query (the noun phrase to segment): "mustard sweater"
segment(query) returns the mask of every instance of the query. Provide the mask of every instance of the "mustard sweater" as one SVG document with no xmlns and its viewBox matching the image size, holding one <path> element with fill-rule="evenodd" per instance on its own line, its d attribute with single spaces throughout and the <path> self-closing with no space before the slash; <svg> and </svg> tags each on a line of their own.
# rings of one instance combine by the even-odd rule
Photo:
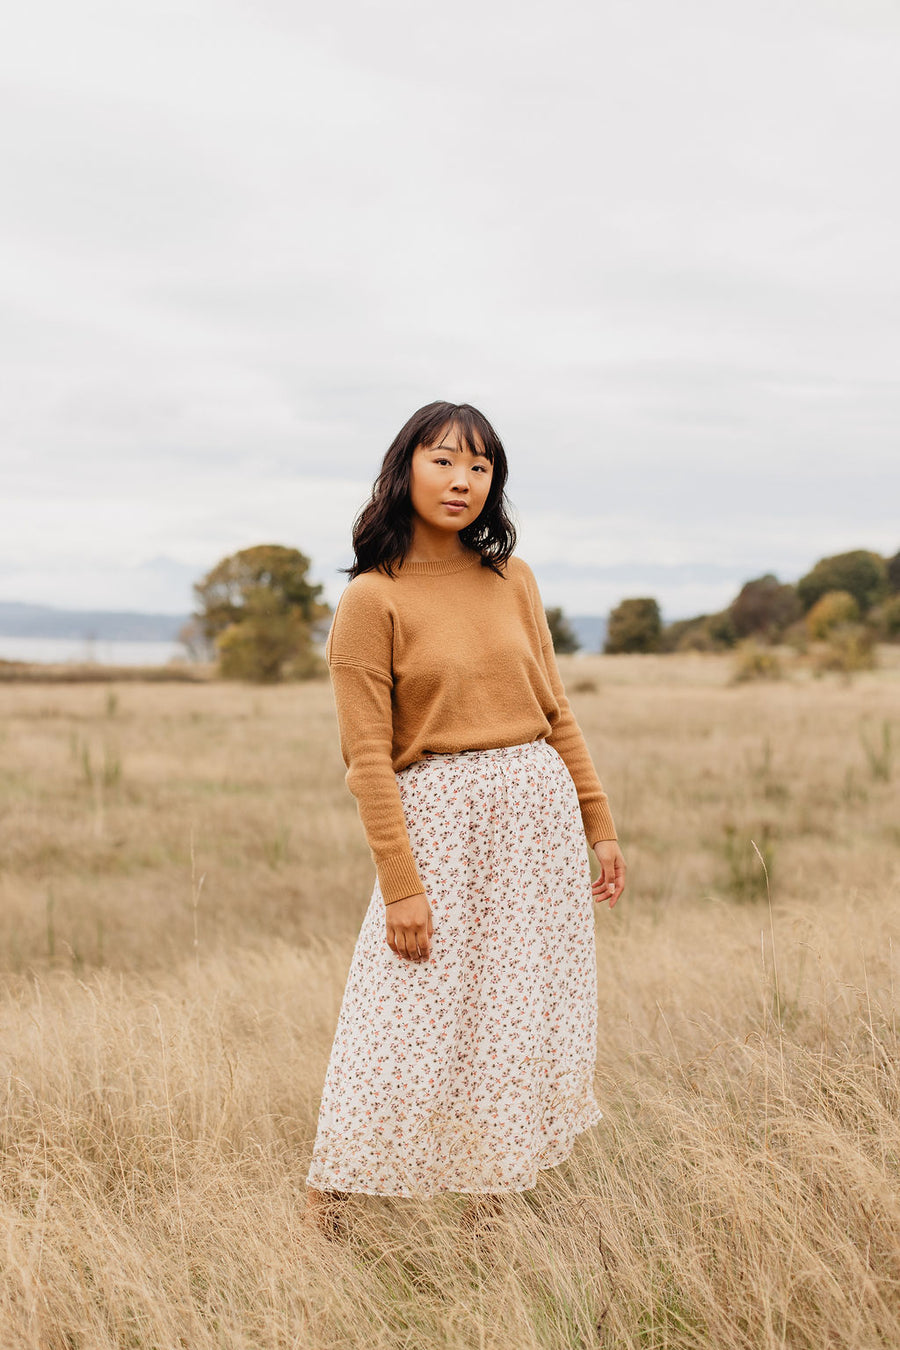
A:
<svg viewBox="0 0 900 1350">
<path fill-rule="evenodd" d="M 379 570 L 361 573 L 349 582 L 338 601 L 326 645 L 348 787 L 355 796 L 385 904 L 424 890 L 411 849 L 395 773 L 421 757 L 424 751 L 449 752 L 506 746 L 543 738 L 561 754 L 576 787 L 588 844 L 617 837 L 608 802 L 564 692 L 541 597 L 531 568 L 514 554 L 506 565 L 504 578 L 482 564 L 476 551 L 448 561 L 402 562 L 392 579 Z"/>
</svg>

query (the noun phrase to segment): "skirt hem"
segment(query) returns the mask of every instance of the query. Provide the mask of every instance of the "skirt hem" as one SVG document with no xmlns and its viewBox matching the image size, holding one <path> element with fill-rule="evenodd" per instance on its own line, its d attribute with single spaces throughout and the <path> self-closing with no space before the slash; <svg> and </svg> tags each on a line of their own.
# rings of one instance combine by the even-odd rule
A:
<svg viewBox="0 0 900 1350">
<path fill-rule="evenodd" d="M 392 1190 L 377 1190 L 373 1188 L 346 1183 L 332 1186 L 325 1184 L 318 1185 L 306 1179 L 305 1186 L 320 1190 L 333 1190 L 346 1193 L 370 1195 L 391 1198 L 431 1199 L 440 1194 L 489 1195 L 508 1193 L 520 1193 L 533 1189 L 538 1181 L 538 1173 L 559 1166 L 571 1157 L 576 1139 L 603 1119 L 603 1112 L 598 1109 L 594 1117 L 588 1119 L 576 1128 L 567 1152 L 552 1162 L 537 1163 L 534 1179 L 526 1184 L 498 1186 L 489 1190 L 437 1184 L 427 1188 L 407 1188 Z"/>
</svg>

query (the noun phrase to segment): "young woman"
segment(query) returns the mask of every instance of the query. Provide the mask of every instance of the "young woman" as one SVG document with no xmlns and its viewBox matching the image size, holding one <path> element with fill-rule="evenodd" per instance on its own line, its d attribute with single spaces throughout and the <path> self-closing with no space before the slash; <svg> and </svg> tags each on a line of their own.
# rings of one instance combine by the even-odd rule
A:
<svg viewBox="0 0 900 1350">
<path fill-rule="evenodd" d="M 591 898 L 615 905 L 624 887 L 625 869 L 607 799 L 565 695 L 541 598 L 531 568 L 513 552 L 516 533 L 505 512 L 506 455 L 489 421 L 471 405 L 436 402 L 415 412 L 387 451 L 370 500 L 354 523 L 352 576 L 338 603 L 326 645 L 344 762 L 376 869 L 374 888 L 355 947 L 326 1074 L 308 1180 L 306 1222 L 328 1232 L 347 1193 L 429 1197 L 443 1191 L 497 1196 L 534 1187 L 539 1171 L 568 1158 L 576 1136 L 602 1118 L 593 1091 L 597 1023 L 595 941 Z M 586 843 L 595 851 L 601 873 L 592 885 Z"/>
</svg>

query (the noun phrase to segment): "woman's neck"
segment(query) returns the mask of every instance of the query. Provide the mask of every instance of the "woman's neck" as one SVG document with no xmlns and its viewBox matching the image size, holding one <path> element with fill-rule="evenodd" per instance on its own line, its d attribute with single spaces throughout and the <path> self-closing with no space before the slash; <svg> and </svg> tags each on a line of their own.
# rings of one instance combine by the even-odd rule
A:
<svg viewBox="0 0 900 1350">
<path fill-rule="evenodd" d="M 471 552 L 462 542 L 456 532 L 449 534 L 444 531 L 430 531 L 418 525 L 414 529 L 412 540 L 405 556 L 406 560 L 412 562 L 450 562 L 461 558 Z"/>
</svg>

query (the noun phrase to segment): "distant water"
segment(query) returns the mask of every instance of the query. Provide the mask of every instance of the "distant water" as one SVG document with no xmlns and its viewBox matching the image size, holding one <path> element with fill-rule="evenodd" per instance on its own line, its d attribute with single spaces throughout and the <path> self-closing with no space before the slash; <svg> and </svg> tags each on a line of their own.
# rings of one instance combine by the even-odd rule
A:
<svg viewBox="0 0 900 1350">
<path fill-rule="evenodd" d="M 126 641 L 95 639 L 79 639 L 0 636 L 0 659 L 21 661 L 51 663 L 94 663 L 104 665 L 164 665 L 174 659 L 185 660 L 185 648 L 179 643 L 162 641 Z"/>
</svg>

